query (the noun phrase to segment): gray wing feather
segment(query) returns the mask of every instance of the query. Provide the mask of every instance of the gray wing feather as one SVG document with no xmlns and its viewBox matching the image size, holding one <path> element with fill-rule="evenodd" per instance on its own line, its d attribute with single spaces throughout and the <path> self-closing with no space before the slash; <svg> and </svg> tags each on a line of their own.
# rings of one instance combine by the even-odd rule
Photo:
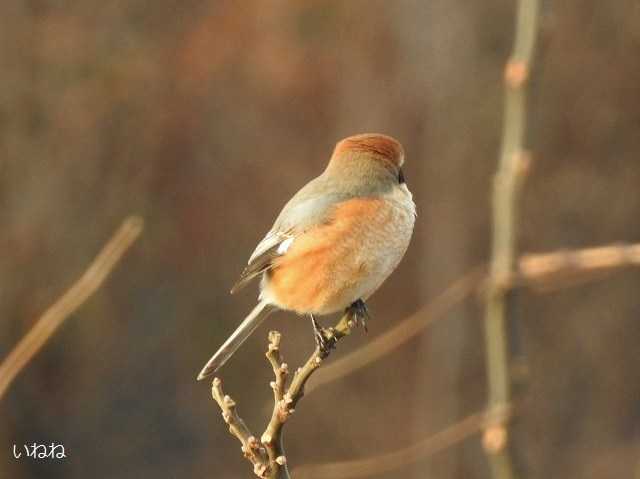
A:
<svg viewBox="0 0 640 479">
<path fill-rule="evenodd" d="M 269 269 L 272 265 L 274 259 L 280 256 L 279 250 L 281 243 L 287 238 L 283 238 L 276 242 L 272 241 L 272 245 L 265 247 L 263 246 L 260 251 L 256 250 L 250 259 L 248 264 L 241 274 L 239 279 L 232 288 L 230 292 L 233 294 L 241 289 L 249 283 L 253 279 Z M 264 241 L 268 239 L 268 237 L 266 237 Z"/>
<path fill-rule="evenodd" d="M 284 254 L 286 250 L 280 250 L 282 243 L 301 234 L 309 228 L 327 221 L 334 206 L 358 195 L 353 192 L 339 192 L 327 193 L 335 190 L 323 174 L 310 182 L 297 192 L 285 206 L 279 215 L 270 231 L 266 235 L 253 252 L 246 267 L 231 290 L 232 294 L 243 288 L 252 280 L 270 269 L 273 265 L 276 258 Z"/>
</svg>

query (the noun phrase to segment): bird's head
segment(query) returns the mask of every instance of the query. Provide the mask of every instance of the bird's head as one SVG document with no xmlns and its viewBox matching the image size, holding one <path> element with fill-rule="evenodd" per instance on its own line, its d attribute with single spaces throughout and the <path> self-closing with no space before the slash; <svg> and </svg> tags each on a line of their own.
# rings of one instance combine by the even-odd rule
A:
<svg viewBox="0 0 640 479">
<path fill-rule="evenodd" d="M 330 175 L 341 178 L 342 181 L 358 186 L 366 186 L 376 190 L 387 189 L 395 185 L 402 185 L 405 181 L 402 166 L 404 162 L 404 150 L 401 144 L 393 138 L 384 134 L 366 133 L 348 137 L 338 142 L 335 148 L 326 171 Z"/>
</svg>

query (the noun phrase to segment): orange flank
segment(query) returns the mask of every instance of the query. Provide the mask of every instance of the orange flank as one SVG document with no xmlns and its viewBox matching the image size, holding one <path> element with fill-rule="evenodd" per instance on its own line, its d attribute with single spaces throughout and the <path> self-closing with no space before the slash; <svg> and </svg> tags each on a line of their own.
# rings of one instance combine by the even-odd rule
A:
<svg viewBox="0 0 640 479">
<path fill-rule="evenodd" d="M 374 235 L 379 242 L 381 233 L 387 230 L 385 223 L 390 221 L 392 214 L 391 209 L 382 198 L 356 198 L 337 205 L 329 220 L 309 230 L 296 238 L 287 253 L 276 261 L 273 268 L 268 274 L 270 292 L 282 306 L 301 313 L 311 311 L 318 314 L 329 314 L 343 308 L 354 288 L 367 273 L 370 265 L 371 257 L 371 248 L 378 248 L 383 245 L 372 243 Z"/>
</svg>

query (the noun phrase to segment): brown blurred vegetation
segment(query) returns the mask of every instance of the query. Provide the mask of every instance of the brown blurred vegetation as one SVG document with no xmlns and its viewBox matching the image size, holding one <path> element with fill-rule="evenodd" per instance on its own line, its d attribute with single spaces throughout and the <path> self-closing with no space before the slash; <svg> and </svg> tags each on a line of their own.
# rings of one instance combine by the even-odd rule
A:
<svg viewBox="0 0 640 479">
<path fill-rule="evenodd" d="M 249 254 L 286 200 L 306 181 L 321 171 L 336 140 L 353 133 L 378 130 L 400 138 L 407 152 L 407 177 L 420 211 L 413 242 L 402 266 L 372 300 L 370 332 L 346 339 L 334 358 L 364 343 L 423 305 L 464 272 L 487 259 L 490 236 L 489 193 L 498 153 L 502 108 L 502 71 L 513 37 L 514 2 L 418 1 L 140 1 L 4 1 L 0 18 L 0 240 L 3 252 L 0 264 L 0 357 L 4 357 L 38 317 L 80 274 L 123 218 L 133 212 L 145 217 L 145 233 L 105 285 L 64 327 L 16 380 L 0 406 L 0 476 L 16 478 L 250 477 L 235 440 L 228 436 L 206 386 L 194 381 L 198 368 L 254 303 L 251 292 L 232 297 L 227 293 Z M 535 158 L 522 200 L 520 250 L 541 251 L 640 240 L 640 5 L 636 0 L 544 2 L 539 48 L 532 77 L 528 144 Z M 529 477 L 612 478 L 636 475 L 640 458 L 640 308 L 638 271 L 630 269 L 599 281 L 545 295 L 523 293 L 514 298 L 514 351 L 526 364 L 527 377 L 517 392 L 524 403 L 514 427 L 517 466 Z M 471 300 L 415 340 L 380 362 L 306 397 L 287 429 L 286 444 L 290 464 L 355 458 L 408 445 L 485 406 L 481 305 Z M 263 357 L 267 331 L 264 327 L 222 372 L 248 423 L 261 425 L 270 404 L 270 369 Z M 378 477 L 487 478 L 488 470 L 477 437 L 424 461 Z M 284 332 L 282 347 L 289 364 L 297 364 L 313 347 L 309 324 L 289 314 L 278 314 L 269 323 Z M 58 463 L 12 459 L 12 444 L 63 442 L 70 458 Z"/>
</svg>

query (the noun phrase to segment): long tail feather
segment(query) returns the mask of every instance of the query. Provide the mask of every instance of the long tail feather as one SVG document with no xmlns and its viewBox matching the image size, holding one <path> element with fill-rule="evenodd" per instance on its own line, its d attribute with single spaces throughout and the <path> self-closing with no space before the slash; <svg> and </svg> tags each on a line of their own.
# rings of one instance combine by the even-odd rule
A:
<svg viewBox="0 0 640 479">
<path fill-rule="evenodd" d="M 214 373 L 228 360 L 269 314 L 275 310 L 275 307 L 264 301 L 260 301 L 244 320 L 211 358 L 207 363 L 199 374 L 196 380 L 201 380 Z"/>
</svg>

